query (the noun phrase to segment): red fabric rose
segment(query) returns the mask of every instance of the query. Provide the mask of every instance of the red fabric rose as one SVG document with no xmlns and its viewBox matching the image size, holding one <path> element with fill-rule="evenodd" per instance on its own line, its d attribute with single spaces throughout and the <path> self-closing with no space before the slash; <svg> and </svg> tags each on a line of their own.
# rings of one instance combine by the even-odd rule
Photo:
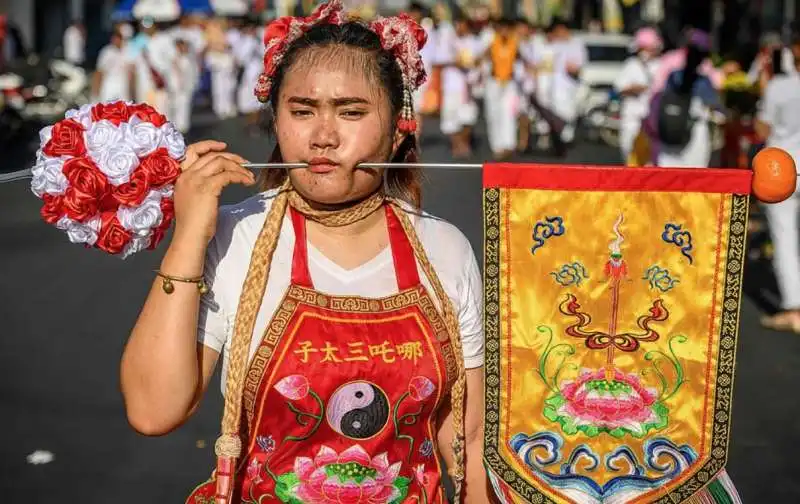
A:
<svg viewBox="0 0 800 504">
<path fill-rule="evenodd" d="M 122 226 L 117 217 L 115 212 L 103 212 L 101 219 L 102 225 L 98 234 L 98 238 L 95 244 L 96 247 L 110 254 L 117 254 L 121 252 L 131 239 L 131 233 Z"/>
<path fill-rule="evenodd" d="M 264 38 L 264 43 L 268 46 L 270 41 L 274 39 L 284 39 L 289 33 L 293 17 L 289 16 L 285 16 L 274 20 L 266 28 Z"/>
<path fill-rule="evenodd" d="M 60 220 L 64 213 L 62 197 L 49 194 L 44 194 L 42 198 L 44 202 L 44 204 L 40 211 L 43 220 L 49 224 L 54 225 Z"/>
<path fill-rule="evenodd" d="M 63 172 L 70 184 L 65 193 L 63 201 L 65 213 L 72 219 L 82 222 L 94 216 L 98 211 L 102 201 L 110 194 L 110 185 L 104 174 L 98 170 L 92 161 L 85 157 L 69 159 L 64 165 Z"/>
<path fill-rule="evenodd" d="M 141 204 L 149 193 L 151 186 L 149 178 L 149 172 L 139 167 L 133 173 L 129 182 L 120 185 L 112 189 L 112 194 L 114 201 L 123 206 L 136 206 Z"/>
<path fill-rule="evenodd" d="M 161 203 L 161 208 L 163 216 L 161 224 L 154 229 L 151 238 L 151 242 L 147 248 L 150 250 L 155 250 L 166 234 L 169 229 L 174 218 L 174 203 L 172 199 L 162 198 Z"/>
<path fill-rule="evenodd" d="M 85 129 L 81 124 L 71 119 L 66 119 L 55 124 L 52 129 L 52 139 L 43 147 L 43 153 L 51 157 L 70 156 L 83 156 L 86 152 L 86 148 L 83 136 Z"/>
<path fill-rule="evenodd" d="M 412 35 L 417 42 L 418 49 L 422 49 L 426 44 L 428 36 L 424 28 L 406 13 L 402 13 L 397 16 L 403 21 L 406 26 L 406 31 Z"/>
<path fill-rule="evenodd" d="M 134 104 L 136 105 L 126 106 L 130 117 L 137 117 L 143 121 L 153 123 L 156 127 L 160 127 L 166 124 L 167 120 L 165 116 L 161 114 L 154 108 L 146 104 Z"/>
<path fill-rule="evenodd" d="M 136 170 L 145 172 L 152 187 L 160 187 L 166 184 L 174 183 L 180 175 L 180 164 L 174 159 L 169 156 L 169 151 L 165 148 L 160 148 L 140 161 L 140 165 Z"/>
<path fill-rule="evenodd" d="M 93 106 L 91 110 L 92 121 L 108 120 L 118 127 L 121 123 L 129 121 L 130 113 L 127 105 L 121 101 L 105 104 L 101 103 Z"/>
</svg>

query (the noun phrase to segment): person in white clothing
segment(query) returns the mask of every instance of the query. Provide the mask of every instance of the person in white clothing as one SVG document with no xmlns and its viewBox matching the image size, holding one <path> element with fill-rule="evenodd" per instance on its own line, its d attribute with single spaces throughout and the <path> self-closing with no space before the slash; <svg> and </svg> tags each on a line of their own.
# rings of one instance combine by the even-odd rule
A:
<svg viewBox="0 0 800 504">
<path fill-rule="evenodd" d="M 537 102 L 539 106 L 550 109 L 552 105 L 552 88 L 555 51 L 554 53 L 555 42 L 554 33 L 550 28 L 543 33 L 534 35 L 531 49 L 533 58 L 535 90 L 532 96 Z M 539 138 L 538 145 L 539 149 L 548 149 L 549 143 L 550 125 L 538 111 L 534 111 L 536 118 L 535 125 L 536 133 Z"/>
<path fill-rule="evenodd" d="M 176 39 L 176 45 L 177 53 L 175 61 L 174 77 L 170 84 L 170 116 L 176 127 L 182 133 L 187 134 L 191 127 L 192 100 L 199 80 L 199 68 L 197 59 L 189 41 L 182 39 Z"/>
<path fill-rule="evenodd" d="M 250 24 L 243 31 L 243 36 L 237 51 L 237 57 L 240 61 L 243 71 L 237 94 L 237 104 L 239 112 L 247 116 L 248 129 L 253 136 L 259 133 L 258 125 L 263 107 L 253 92 L 257 84 L 259 76 L 263 70 L 263 56 L 265 49 L 262 38 L 258 36 L 257 24 Z"/>
<path fill-rule="evenodd" d="M 86 58 L 86 34 L 84 25 L 80 21 L 76 20 L 66 29 L 63 38 L 63 47 L 64 59 L 68 62 L 78 66 L 84 66 Z"/>
<path fill-rule="evenodd" d="M 488 137 L 490 147 L 496 159 L 501 160 L 507 159 L 516 151 L 518 136 L 518 117 L 520 106 L 519 86 L 515 80 L 517 72 L 519 57 L 519 41 L 515 35 L 513 20 L 503 19 L 497 23 L 494 38 L 488 49 L 487 56 L 491 66 L 486 86 L 484 103 Z"/>
<path fill-rule="evenodd" d="M 92 95 L 95 100 L 103 102 L 119 100 L 127 101 L 132 98 L 130 91 L 130 83 L 133 76 L 133 67 L 125 52 L 123 35 L 116 31 L 112 34 L 110 43 L 100 51 L 92 82 Z"/>
<path fill-rule="evenodd" d="M 470 140 L 471 136 L 471 128 L 477 123 L 478 111 L 477 106 L 471 95 L 468 74 L 475 65 L 477 44 L 466 19 L 457 15 L 453 25 L 442 23 L 439 28 L 439 43 L 436 63 L 442 67 L 442 102 L 440 118 L 440 127 L 443 134 L 450 137 L 452 153 L 455 158 L 467 158 L 471 156 Z"/>
<path fill-rule="evenodd" d="M 633 148 L 634 142 L 641 129 L 641 122 L 648 114 L 651 95 L 651 88 L 658 63 L 657 57 L 661 50 L 662 44 L 661 38 L 655 29 L 649 27 L 638 30 L 635 36 L 634 45 L 636 53 L 626 61 L 614 85 L 615 90 L 621 95 L 620 130 L 620 149 L 622 162 L 626 163 Z"/>
<path fill-rule="evenodd" d="M 761 323 L 767 327 L 778 330 L 788 330 L 800 334 L 800 189 L 788 199 L 780 203 L 764 205 L 774 249 L 773 265 L 781 297 L 781 310 L 776 314 L 764 317 Z M 794 160 L 796 165 L 800 165 L 800 74 L 800 40 L 795 40 L 791 46 L 792 55 L 794 59 L 791 72 L 773 77 L 768 84 L 764 93 L 763 102 L 757 123 L 757 129 L 760 135 L 767 138 L 767 145 L 780 148 L 788 152 Z"/>
<path fill-rule="evenodd" d="M 129 58 L 135 63 L 135 90 L 134 97 L 136 101 L 150 104 L 158 110 L 167 112 L 168 88 L 170 80 L 174 78 L 174 65 L 177 51 L 172 35 L 163 30 L 151 19 L 146 19 L 142 21 L 142 29 L 138 37 L 129 44 Z"/>
<path fill-rule="evenodd" d="M 235 94 L 236 90 L 236 61 L 231 49 L 231 43 L 236 37 L 236 33 L 223 28 L 223 36 L 215 39 L 214 44 L 210 45 L 206 57 L 206 62 L 211 71 L 212 87 L 212 108 L 219 119 L 233 118 L 236 114 Z M 220 25 L 224 27 L 225 23 L 219 21 Z"/>
<path fill-rule="evenodd" d="M 554 61 L 552 95 L 552 111 L 566 124 L 557 140 L 569 143 L 573 142 L 578 112 L 578 92 L 580 85 L 580 73 L 588 58 L 587 49 L 582 41 L 572 36 L 571 31 L 564 20 L 556 20 L 553 24 L 553 32 L 556 42 L 554 49 Z"/>
<path fill-rule="evenodd" d="M 531 105 L 531 98 L 535 92 L 535 47 L 533 25 L 524 18 L 519 18 L 517 22 L 516 28 L 520 43 L 520 59 L 517 65 L 517 75 L 516 79 L 520 84 L 519 136 L 517 150 L 522 153 L 528 150 L 530 135 L 530 126 L 535 114 Z"/>
</svg>

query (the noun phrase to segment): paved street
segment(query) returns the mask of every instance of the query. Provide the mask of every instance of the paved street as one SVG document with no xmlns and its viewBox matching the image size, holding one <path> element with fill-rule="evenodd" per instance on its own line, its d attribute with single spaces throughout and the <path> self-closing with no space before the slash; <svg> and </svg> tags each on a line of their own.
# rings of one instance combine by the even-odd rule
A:
<svg viewBox="0 0 800 504">
<path fill-rule="evenodd" d="M 39 202 L 29 191 L 27 181 L 0 185 L 0 319 L 3 323 L 0 344 L 0 430 L 3 434 L 0 462 L 0 494 L 6 503 L 166 504 L 181 503 L 190 489 L 209 474 L 213 461 L 213 443 L 219 428 L 221 400 L 216 383 L 196 417 L 174 434 L 153 440 L 136 435 L 127 425 L 118 388 L 118 365 L 123 346 L 143 301 L 165 246 L 157 253 L 142 253 L 124 262 L 68 243 L 63 233 L 43 223 L 38 216 Z M 766 332 L 759 327 L 757 303 L 775 302 L 774 288 L 768 264 L 752 263 L 746 273 L 748 296 L 743 305 L 729 470 L 746 503 L 800 503 L 800 459 L 791 454 L 800 443 L 800 405 L 796 393 L 800 380 L 800 337 Z M 425 208 L 462 228 L 480 255 L 482 235 L 480 171 L 430 171 L 425 196 Z M 270 148 L 266 140 L 247 137 L 239 120 L 217 125 L 202 123 L 193 137 L 211 137 L 228 141 L 232 150 L 252 159 L 265 159 Z M 589 144 L 572 152 L 568 161 L 593 164 L 615 162 L 615 150 Z M 423 161 L 449 161 L 447 145 L 436 133 L 424 138 Z M 49 464 L 31 465 L 26 458 L 38 449 L 53 453 L 55 458 Z M 228 202 L 244 198 L 245 192 L 234 189 L 224 195 Z M 488 155 L 485 144 L 477 153 L 477 162 Z M 427 124 L 427 132 L 438 129 L 435 124 Z"/>
</svg>

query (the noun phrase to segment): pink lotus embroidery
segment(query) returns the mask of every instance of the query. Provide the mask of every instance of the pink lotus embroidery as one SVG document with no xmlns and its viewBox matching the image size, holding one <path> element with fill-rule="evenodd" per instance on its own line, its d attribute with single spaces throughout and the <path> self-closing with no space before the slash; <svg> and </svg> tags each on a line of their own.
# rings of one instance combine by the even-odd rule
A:
<svg viewBox="0 0 800 504">
<path fill-rule="evenodd" d="M 304 399 L 309 394 L 310 386 L 308 379 L 302 375 L 290 375 L 277 382 L 274 387 L 279 393 L 289 400 L 298 401 Z"/>
<path fill-rule="evenodd" d="M 560 388 L 560 393 L 546 400 L 545 415 L 549 420 L 559 422 L 566 434 L 574 434 L 581 431 L 592 437 L 602 432 L 606 432 L 617 438 L 628 434 L 641 439 L 650 429 L 660 429 L 666 426 L 668 410 L 658 399 L 658 392 L 654 389 L 647 389 L 642 385 L 638 376 L 634 374 L 626 374 L 615 368 L 612 380 L 606 380 L 606 369 L 597 370 L 584 370 L 575 381 L 564 382 Z"/>
<path fill-rule="evenodd" d="M 423 376 L 417 376 L 412 378 L 409 384 L 409 396 L 416 401 L 421 402 L 431 396 L 435 390 L 435 386 L 431 380 Z"/>
<path fill-rule="evenodd" d="M 410 479 L 398 476 L 402 465 L 398 462 L 390 465 L 386 452 L 372 458 L 360 445 L 355 445 L 339 454 L 328 446 L 322 446 L 314 459 L 307 457 L 299 457 L 295 459 L 293 472 L 284 474 L 278 477 L 276 492 L 279 499 L 285 503 L 322 504 L 387 504 L 399 502 L 407 495 Z"/>
</svg>

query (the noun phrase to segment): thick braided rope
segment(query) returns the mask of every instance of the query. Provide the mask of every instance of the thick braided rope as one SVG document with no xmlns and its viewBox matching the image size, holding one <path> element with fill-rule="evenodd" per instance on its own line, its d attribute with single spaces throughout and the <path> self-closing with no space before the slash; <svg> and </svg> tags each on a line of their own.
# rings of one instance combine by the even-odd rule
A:
<svg viewBox="0 0 800 504">
<path fill-rule="evenodd" d="M 385 198 L 382 191 L 378 191 L 353 206 L 343 210 L 329 210 L 331 211 L 313 209 L 306 200 L 295 191 L 289 192 L 289 204 L 301 213 L 311 219 L 327 227 L 342 227 L 364 219 L 375 212 L 383 205 Z"/>
<path fill-rule="evenodd" d="M 261 231 L 255 243 L 237 309 L 228 365 L 223 418 L 222 423 L 222 434 L 216 443 L 215 450 L 218 457 L 240 458 L 242 449 L 239 432 L 244 379 L 248 358 L 250 342 L 254 329 L 256 318 L 263 299 L 272 257 L 276 246 L 288 202 L 288 196 L 290 185 L 288 179 L 280 189 L 271 207 Z"/>
<path fill-rule="evenodd" d="M 451 392 L 451 403 L 454 427 L 454 437 L 452 445 L 455 465 L 450 471 L 450 475 L 453 481 L 455 489 L 455 503 L 461 502 L 461 491 L 465 474 L 465 446 L 464 401 L 466 390 L 466 372 L 459 326 L 453 305 L 428 257 L 414 227 L 400 203 L 396 201 L 392 201 L 397 217 L 410 241 L 416 257 L 429 280 L 436 296 L 439 301 L 445 324 L 451 343 L 456 354 L 458 372 L 456 381 Z"/>
</svg>

